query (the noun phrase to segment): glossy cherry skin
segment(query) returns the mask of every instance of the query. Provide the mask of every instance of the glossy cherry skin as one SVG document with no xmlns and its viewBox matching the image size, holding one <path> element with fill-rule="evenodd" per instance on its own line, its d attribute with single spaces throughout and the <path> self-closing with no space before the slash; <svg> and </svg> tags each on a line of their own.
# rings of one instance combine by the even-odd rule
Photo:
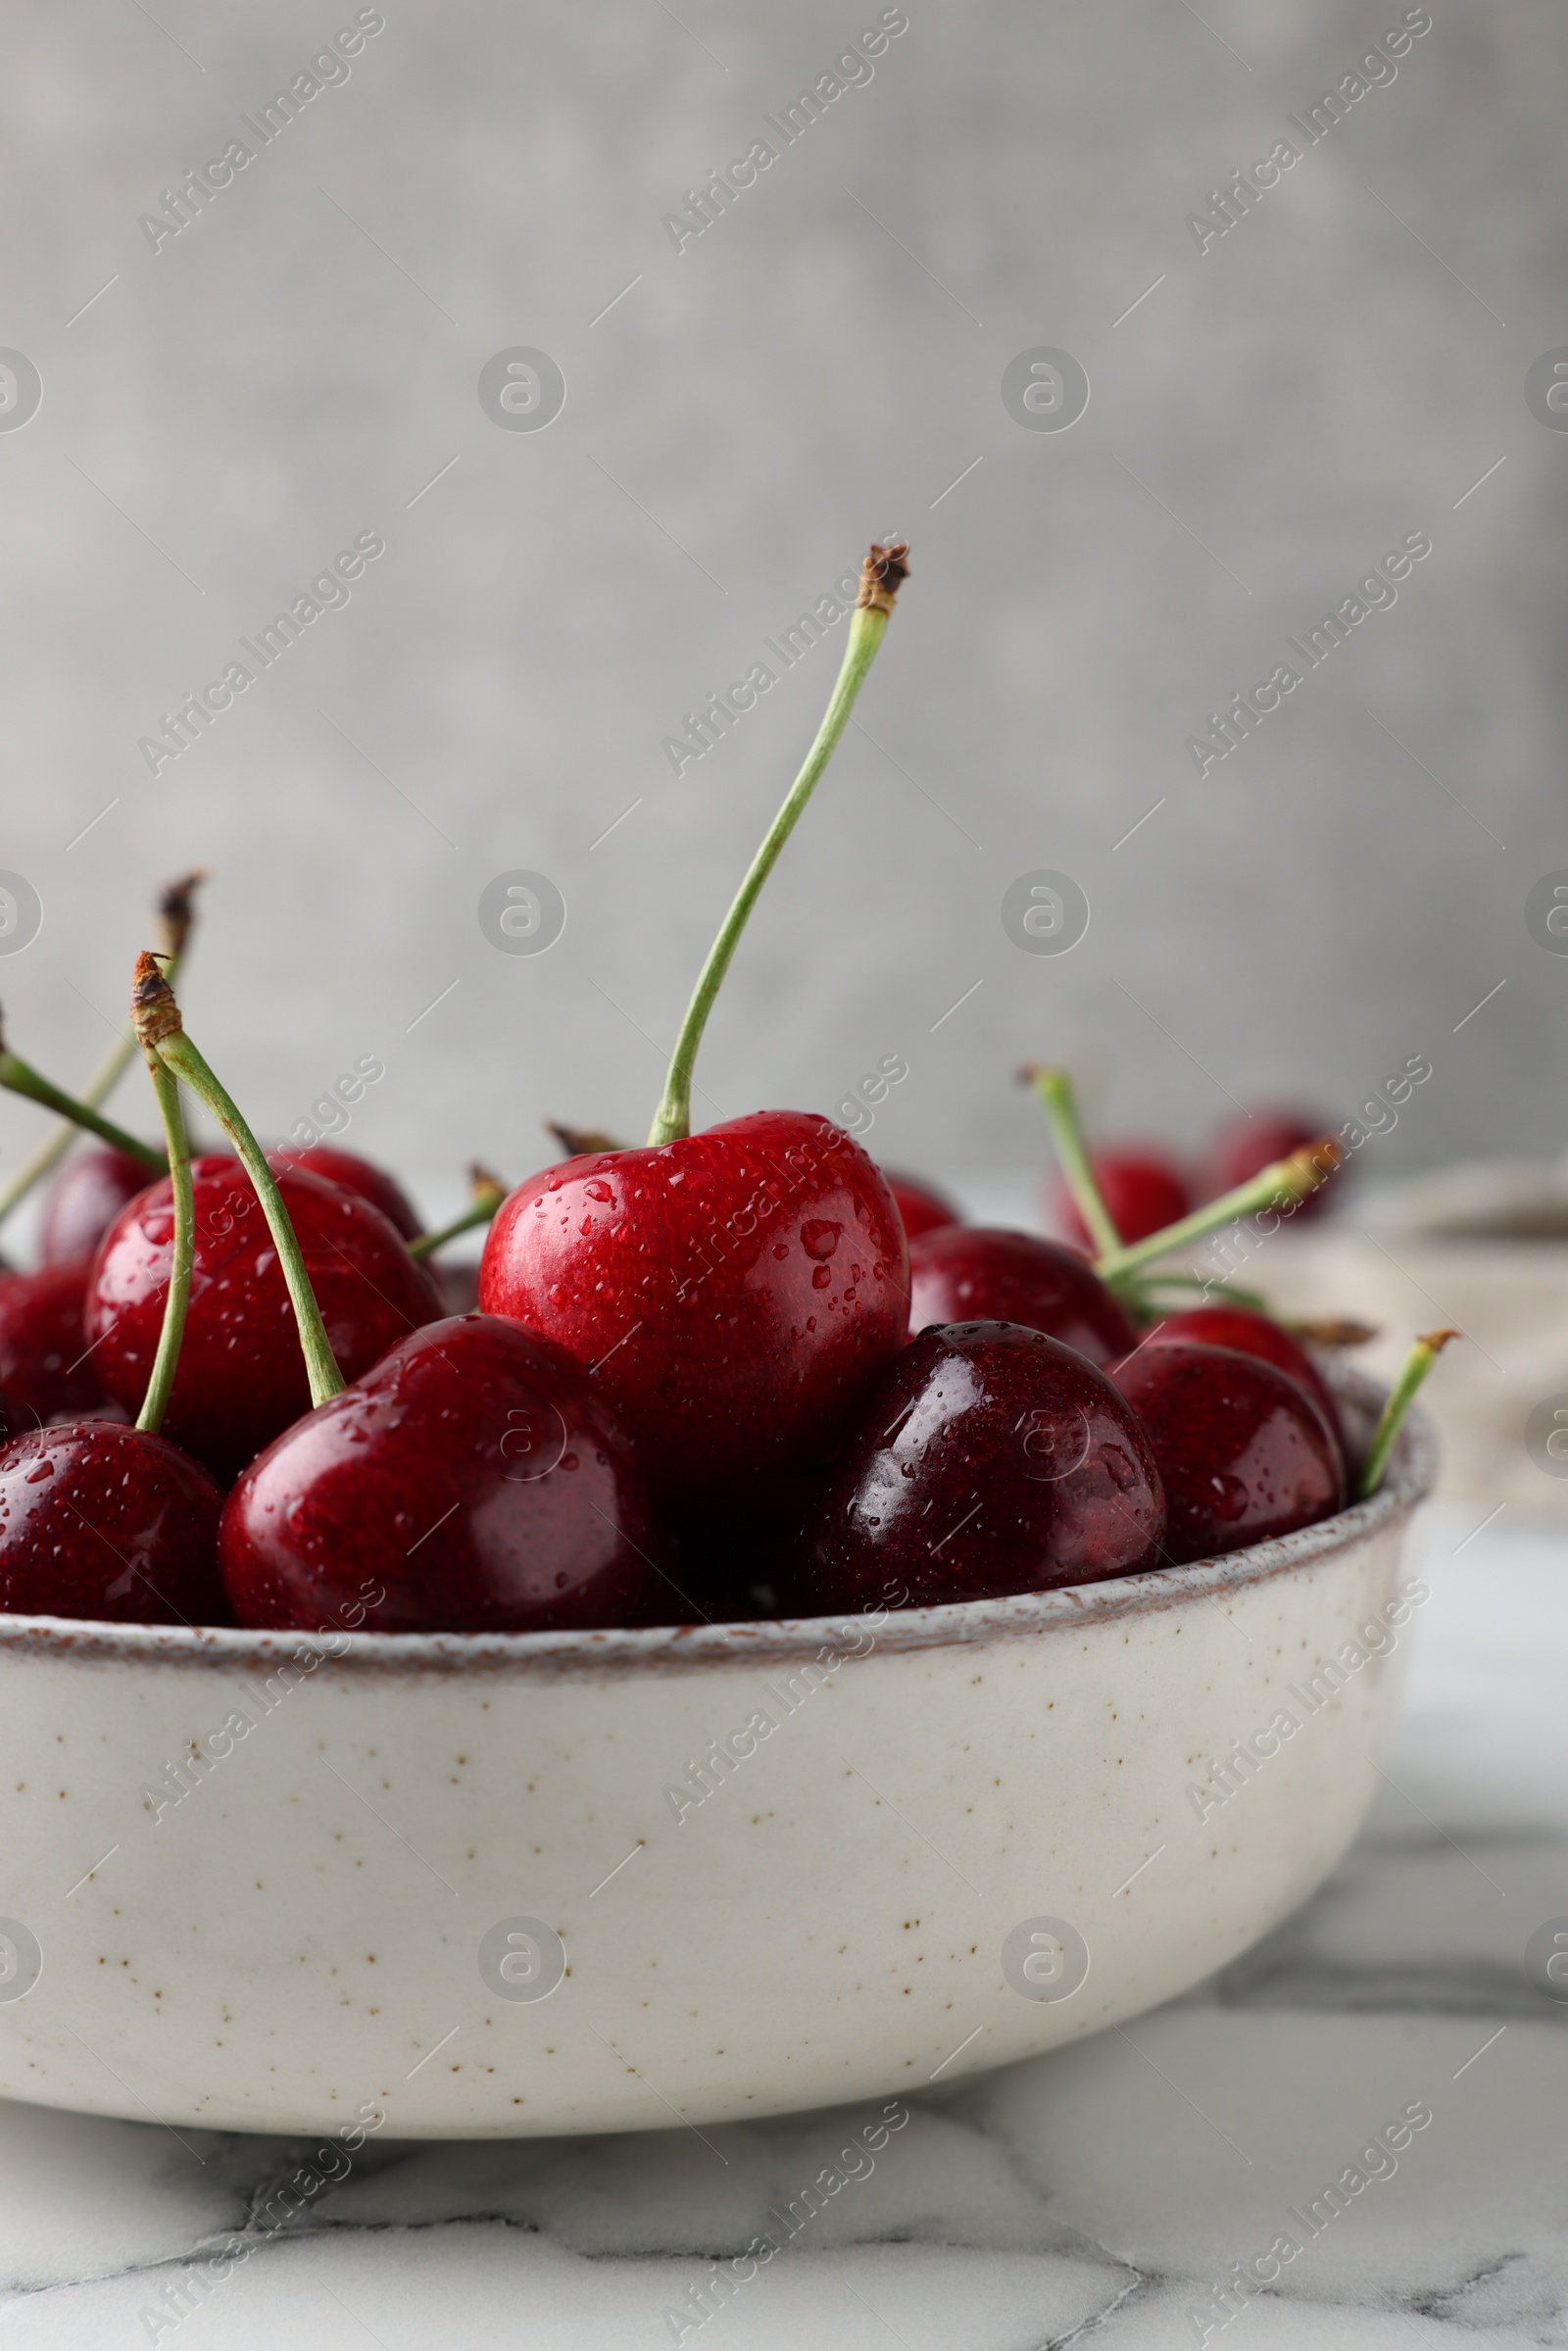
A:
<svg viewBox="0 0 1568 2351">
<path fill-rule="evenodd" d="M 356 1384 L 285 1432 L 239 1479 L 224 1507 L 219 1544 L 223 1579 L 239 1623 L 259 1627 L 324 1628 L 343 1623 L 388 1634 L 430 1630 L 528 1632 L 624 1624 L 640 1604 L 654 1546 L 646 1484 L 607 1401 L 575 1361 L 512 1321 L 476 1315 L 441 1320 L 405 1341 Z"/>
<path fill-rule="evenodd" d="M 0 1609 L 10 1612 L 126 1622 L 211 1624 L 228 1621 L 216 1561 L 222 1495 L 205 1469 L 160 1438 L 108 1422 L 56 1426 L 18 1438 L 0 1450 Z"/>
<path fill-rule="evenodd" d="M 1316 1522 L 1346 1506 L 1346 1478 L 1340 1451 L 1315 1406 L 1288 1375 L 1254 1355 L 1189 1343 L 1141 1347 L 1114 1371 L 1115 1382 L 1133 1406 L 1146 1432 L 1165 1487 L 1168 1508 L 1165 1553 L 1176 1564 L 1220 1555 Z"/>
<path fill-rule="evenodd" d="M 984 1320 L 1013 1323 L 1044 1332 L 1103 1367 L 1117 1360 L 1137 1344 L 1137 1330 L 1115 1298 L 1078 1252 L 1058 1243 L 1001 1228 L 953 1226 L 921 1237 L 910 1248 L 910 1331 L 917 1334 L 931 1324 Z"/>
<path fill-rule="evenodd" d="M 737 1119 L 665 1146 L 586 1155 L 544 1170 L 510 1195 L 490 1227 L 481 1266 L 480 1306 L 553 1338 L 594 1372 L 626 1423 L 658 1491 L 690 1492 L 809 1459 L 833 1443 L 907 1332 L 908 1269 L 905 1232 L 888 1184 L 863 1151 L 822 1116 L 772 1110 Z"/>
<path fill-rule="evenodd" d="M 233 1157 L 213 1155 L 193 1162 L 196 1241 L 192 1287 L 179 1366 L 163 1426 L 170 1441 L 194 1454 L 225 1481 L 309 1408 L 309 1388 L 291 1304 L 271 1238 L 248 1178 Z M 362 1198 L 313 1175 L 284 1170 L 277 1177 L 341 1372 L 357 1378 L 413 1330 L 438 1318 L 441 1308 L 432 1285 L 381 1213 Z M 160 1338 L 172 1242 L 172 1189 L 166 1178 L 126 1206 L 105 1239 L 91 1270 L 86 1321 L 100 1377 L 111 1394 L 131 1409 L 139 1408 Z"/>
<path fill-rule="evenodd" d="M 89 1355 L 83 1317 L 88 1281 L 87 1263 L 45 1266 L 32 1273 L 0 1273 L 0 1387 L 45 1421 L 62 1414 L 86 1415 L 104 1399 L 95 1354 Z"/>
<path fill-rule="evenodd" d="M 363 1157 L 325 1143 L 300 1148 L 289 1146 L 269 1152 L 269 1160 L 276 1172 L 285 1166 L 320 1177 L 371 1201 L 407 1242 L 420 1238 L 424 1228 L 418 1215 L 402 1187 L 390 1173 Z"/>
<path fill-rule="evenodd" d="M 1205 1198 L 1214 1198 L 1246 1182 L 1267 1166 L 1315 1142 L 1325 1131 L 1323 1124 L 1312 1124 L 1292 1111 L 1261 1110 L 1226 1123 L 1214 1137 L 1206 1173 Z M 1310 1216 L 1320 1213 L 1328 1201 L 1327 1182 L 1296 1204 L 1293 1216 Z"/>
<path fill-rule="evenodd" d="M 1155 1567 L 1165 1524 L 1164 1500 L 1152 1453 L 1135 1415 L 1105 1374 L 1073 1349 L 1038 1331 L 986 1320 L 935 1328 L 914 1339 L 882 1380 L 808 1528 L 792 1603 L 812 1613 L 875 1605 L 930 1605 L 1101 1581 Z"/>
<path fill-rule="evenodd" d="M 1091 1165 L 1110 1219 L 1122 1241 L 1129 1244 L 1152 1235 L 1190 1212 L 1192 1201 L 1187 1183 L 1175 1163 L 1155 1147 L 1116 1146 L 1090 1152 Z M 1092 1251 L 1095 1245 L 1059 1174 L 1052 1181 L 1047 1200 L 1052 1221 L 1073 1246 Z"/>
<path fill-rule="evenodd" d="M 1335 1399 L 1315 1363 L 1298 1341 L 1269 1316 L 1244 1307 L 1214 1302 L 1170 1314 L 1142 1335 L 1140 1347 L 1189 1342 L 1247 1353 L 1270 1362 L 1290 1376 L 1316 1405 L 1338 1445 L 1344 1450 L 1343 1431 Z"/>
<path fill-rule="evenodd" d="M 158 1178 L 130 1155 L 106 1147 L 90 1146 L 68 1158 L 51 1184 L 43 1206 L 37 1250 L 42 1264 L 84 1263 L 91 1259 L 103 1237 L 124 1205 Z"/>
<path fill-rule="evenodd" d="M 931 1230 L 962 1222 L 961 1212 L 941 1193 L 923 1181 L 892 1171 L 885 1171 L 887 1182 L 899 1208 L 907 1239 L 912 1243 L 917 1236 Z"/>
</svg>

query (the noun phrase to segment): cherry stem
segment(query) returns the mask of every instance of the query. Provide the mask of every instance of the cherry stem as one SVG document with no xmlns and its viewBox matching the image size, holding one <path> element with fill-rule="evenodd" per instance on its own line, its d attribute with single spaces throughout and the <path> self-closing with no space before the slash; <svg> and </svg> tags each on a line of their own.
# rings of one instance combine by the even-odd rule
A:
<svg viewBox="0 0 1568 2351">
<path fill-rule="evenodd" d="M 171 882 L 159 897 L 158 913 L 165 940 L 161 957 L 171 982 L 175 977 L 195 921 L 194 899 L 197 886 L 208 877 L 199 869 Z M 80 1130 L 74 1117 L 64 1117 L 0 1191 L 0 1223 L 60 1161 Z M 134 1057 L 138 1047 L 133 1035 L 117 1043 L 76 1098 L 79 1103 L 96 1110 L 106 1101 Z"/>
<path fill-rule="evenodd" d="M 183 1032 L 180 1010 L 153 956 L 144 953 L 138 959 L 132 1010 L 139 1042 L 209 1109 L 231 1141 L 254 1189 L 275 1246 L 297 1324 L 313 1405 L 319 1406 L 341 1393 L 347 1385 L 336 1363 L 288 1211 L 265 1153 L 239 1109 L 192 1041 Z"/>
<path fill-rule="evenodd" d="M 1125 1245 L 1097 1258 L 1095 1269 L 1103 1281 L 1117 1282 L 1146 1263 L 1180 1248 L 1240 1217 L 1264 1209 L 1291 1210 L 1325 1182 L 1344 1156 L 1334 1139 L 1326 1136 L 1262 1169 L 1258 1174 L 1186 1217 L 1134 1244 Z"/>
<path fill-rule="evenodd" d="M 1032 1085 L 1046 1114 L 1063 1179 L 1098 1252 L 1104 1255 L 1121 1249 L 1121 1237 L 1112 1220 L 1092 1168 L 1071 1080 L 1066 1070 L 1050 1065 L 1030 1064 L 1018 1070 L 1019 1081 Z"/>
<path fill-rule="evenodd" d="M 194 1204 L 189 1144 L 177 1081 L 152 1052 L 146 1056 L 168 1146 L 173 1211 L 171 1268 L 159 1344 L 136 1428 L 154 1436 L 160 1432 L 175 1378 L 187 1313 L 194 1255 Z"/>
<path fill-rule="evenodd" d="M 275 1179 L 260 1146 L 240 1111 L 191 1040 L 181 1033 L 160 1040 L 156 1048 L 161 1060 L 212 1113 L 231 1141 L 253 1186 L 274 1243 L 296 1319 L 314 1405 L 318 1407 L 342 1392 L 347 1385 L 335 1360 L 293 1226 Z"/>
<path fill-rule="evenodd" d="M 1391 1451 L 1412 1401 L 1446 1345 L 1464 1334 L 1454 1328 L 1443 1328 L 1416 1338 L 1387 1397 L 1356 1485 L 1355 1500 L 1365 1500 L 1378 1490 Z"/>
<path fill-rule="evenodd" d="M 84 1102 L 68 1096 L 9 1049 L 0 1049 L 0 1086 L 58 1113 L 74 1127 L 86 1130 L 145 1166 L 154 1176 L 167 1172 L 168 1162 L 165 1154 L 135 1138 Z"/>
<path fill-rule="evenodd" d="M 449 1241 L 473 1228 L 491 1222 L 507 1195 L 507 1189 L 500 1179 L 476 1165 L 469 1174 L 473 1189 L 473 1199 L 468 1208 L 442 1228 L 420 1236 L 409 1244 L 409 1255 L 421 1263 Z"/>
<path fill-rule="evenodd" d="M 271 1235 L 294 1310 L 309 1380 L 313 1405 L 318 1406 L 344 1391 L 346 1384 L 336 1363 L 297 1239 L 277 1183 L 254 1135 L 236 1105 L 191 1040 L 180 1032 L 159 1040 L 156 1049 L 161 1060 L 212 1113 L 232 1143 L 255 1191 Z"/>
<path fill-rule="evenodd" d="M 842 665 L 826 711 L 799 775 L 751 863 L 699 976 L 672 1054 L 663 1093 L 649 1135 L 650 1147 L 666 1144 L 690 1134 L 690 1102 L 695 1058 L 715 998 L 755 904 L 847 725 L 858 695 L 879 648 L 902 581 L 906 575 L 907 545 L 900 541 L 885 548 L 874 542 L 862 564 L 859 599 L 852 616 Z"/>
<path fill-rule="evenodd" d="M 1171 1289 L 1200 1293 L 1203 1300 L 1212 1298 L 1266 1314 L 1271 1310 L 1265 1294 L 1237 1284 L 1209 1281 L 1204 1277 L 1170 1271 L 1152 1274 L 1146 1282 L 1128 1285 L 1128 1291 L 1140 1308 L 1159 1314 L 1172 1310 L 1158 1304 L 1153 1293 Z"/>
</svg>

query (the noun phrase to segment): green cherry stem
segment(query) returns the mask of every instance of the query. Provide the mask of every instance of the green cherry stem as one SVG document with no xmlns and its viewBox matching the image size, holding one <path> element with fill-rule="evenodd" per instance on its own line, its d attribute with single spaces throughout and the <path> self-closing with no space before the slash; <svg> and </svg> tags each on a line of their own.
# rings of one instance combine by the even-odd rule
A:
<svg viewBox="0 0 1568 2351">
<path fill-rule="evenodd" d="M 1071 1196 L 1098 1252 L 1104 1256 L 1121 1249 L 1121 1238 L 1106 1207 L 1090 1161 L 1071 1079 L 1065 1070 L 1052 1065 L 1027 1064 L 1018 1071 L 1018 1079 L 1032 1086 L 1046 1113 L 1059 1166 Z"/>
<path fill-rule="evenodd" d="M 469 1207 L 444 1227 L 422 1235 L 409 1244 L 409 1254 L 417 1261 L 424 1261 L 449 1241 L 473 1228 L 491 1222 L 507 1194 L 507 1187 L 500 1179 L 476 1163 L 469 1171 L 473 1197 Z"/>
<path fill-rule="evenodd" d="M 334 1357 L 294 1229 L 275 1179 L 248 1123 L 192 1041 L 184 1034 L 178 1005 L 153 955 L 144 954 L 138 959 L 133 1004 L 137 1033 L 142 1046 L 209 1110 L 231 1141 L 254 1189 L 275 1246 L 297 1323 L 314 1406 L 319 1406 L 344 1391 L 346 1385 Z"/>
<path fill-rule="evenodd" d="M 171 983 L 174 979 L 195 922 L 194 899 L 198 885 L 208 877 L 197 869 L 169 884 L 159 898 L 157 911 L 164 938 L 162 954 Z M 78 1119 L 66 1115 L 0 1190 L 0 1223 L 60 1161 L 81 1128 Z M 117 1043 L 76 1098 L 78 1103 L 92 1110 L 100 1108 L 135 1056 L 138 1047 L 133 1035 Z"/>
<path fill-rule="evenodd" d="M 1158 1294 L 1173 1290 L 1188 1294 L 1197 1293 L 1202 1302 L 1213 1299 L 1267 1314 L 1271 1312 L 1269 1299 L 1264 1293 L 1240 1285 L 1224 1282 L 1211 1282 L 1202 1277 L 1172 1272 L 1159 1272 L 1126 1286 L 1126 1294 L 1140 1309 L 1157 1318 L 1178 1308 L 1178 1302 L 1161 1303 Z"/>
<path fill-rule="evenodd" d="M 168 1163 L 164 1153 L 133 1137 L 93 1108 L 62 1092 L 12 1051 L 0 1045 L 0 1086 L 54 1111 L 74 1126 L 92 1133 L 115 1148 L 137 1160 L 155 1175 L 165 1173 Z"/>
<path fill-rule="evenodd" d="M 178 1082 L 159 1059 L 156 1051 L 148 1050 L 146 1056 L 167 1142 L 172 1193 L 173 1224 L 170 1277 L 166 1297 L 164 1318 L 152 1371 L 136 1425 L 137 1430 L 156 1436 L 160 1432 L 175 1379 L 186 1318 L 194 1257 L 194 1203 L 188 1136 L 183 1115 Z"/>
<path fill-rule="evenodd" d="M 1446 1345 L 1464 1334 L 1452 1328 L 1443 1328 L 1416 1338 L 1388 1396 L 1356 1485 L 1355 1500 L 1365 1500 L 1378 1490 L 1391 1451 L 1413 1399 Z"/>
<path fill-rule="evenodd" d="M 648 1140 L 655 1147 L 690 1134 L 690 1099 L 696 1055 L 711 1007 L 757 899 L 840 739 L 882 640 L 900 587 L 907 572 L 907 545 L 899 541 L 887 547 L 874 543 L 864 560 L 858 603 L 852 616 L 842 665 L 827 709 L 802 769 L 754 858 L 699 975 L 670 1061 L 663 1092 Z"/>
<path fill-rule="evenodd" d="M 1247 1182 L 1144 1240 L 1107 1251 L 1097 1259 L 1095 1269 L 1106 1282 L 1119 1282 L 1151 1260 L 1180 1249 L 1238 1218 L 1264 1209 L 1293 1207 L 1326 1181 L 1343 1156 L 1333 1137 L 1323 1137 L 1284 1158 L 1270 1164 Z"/>
</svg>

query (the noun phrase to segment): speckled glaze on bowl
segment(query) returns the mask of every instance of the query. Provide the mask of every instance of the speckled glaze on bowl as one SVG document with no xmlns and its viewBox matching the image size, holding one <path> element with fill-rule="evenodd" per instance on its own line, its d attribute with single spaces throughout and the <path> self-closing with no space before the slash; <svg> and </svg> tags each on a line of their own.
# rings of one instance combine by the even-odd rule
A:
<svg viewBox="0 0 1568 2351">
<path fill-rule="evenodd" d="M 1400 1572 L 1404 1532 L 1437 1468 L 1431 1428 L 1413 1415 L 1379 1494 L 1320 1526 L 1215 1562 L 1074 1591 L 857 1619 L 523 1638 L 297 1636 L 0 1621 L 0 2095 L 185 2127 L 332 2132 L 378 2115 L 391 2135 L 482 2136 L 696 2126 L 946 2083 L 1130 2018 L 1237 1955 L 1312 1891 L 1353 1836 L 1370 1802 L 1422 1591 Z M 1363 1414 L 1377 1392 L 1346 1375 L 1341 1393 Z"/>
</svg>

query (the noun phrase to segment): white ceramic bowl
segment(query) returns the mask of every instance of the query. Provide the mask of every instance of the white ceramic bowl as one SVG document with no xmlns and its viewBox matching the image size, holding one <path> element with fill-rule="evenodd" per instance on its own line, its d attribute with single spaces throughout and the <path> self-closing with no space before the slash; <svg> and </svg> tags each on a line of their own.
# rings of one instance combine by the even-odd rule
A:
<svg viewBox="0 0 1568 2351">
<path fill-rule="evenodd" d="M 1325 1524 L 1211 1563 L 1059 1592 L 858 1619 L 531 1637 L 293 1637 L 0 1619 L 0 2095 L 177 2126 L 449 2136 L 658 2129 L 895 2094 L 1023 2057 L 1135 2015 L 1237 1955 L 1312 1891 L 1353 1836 L 1371 1799 L 1421 1592 L 1400 1579 L 1403 1534 L 1437 1468 L 1430 1427 L 1413 1418 L 1379 1494 Z M 1340 1386 L 1362 1413 L 1377 1393 L 1351 1375 Z"/>
</svg>

